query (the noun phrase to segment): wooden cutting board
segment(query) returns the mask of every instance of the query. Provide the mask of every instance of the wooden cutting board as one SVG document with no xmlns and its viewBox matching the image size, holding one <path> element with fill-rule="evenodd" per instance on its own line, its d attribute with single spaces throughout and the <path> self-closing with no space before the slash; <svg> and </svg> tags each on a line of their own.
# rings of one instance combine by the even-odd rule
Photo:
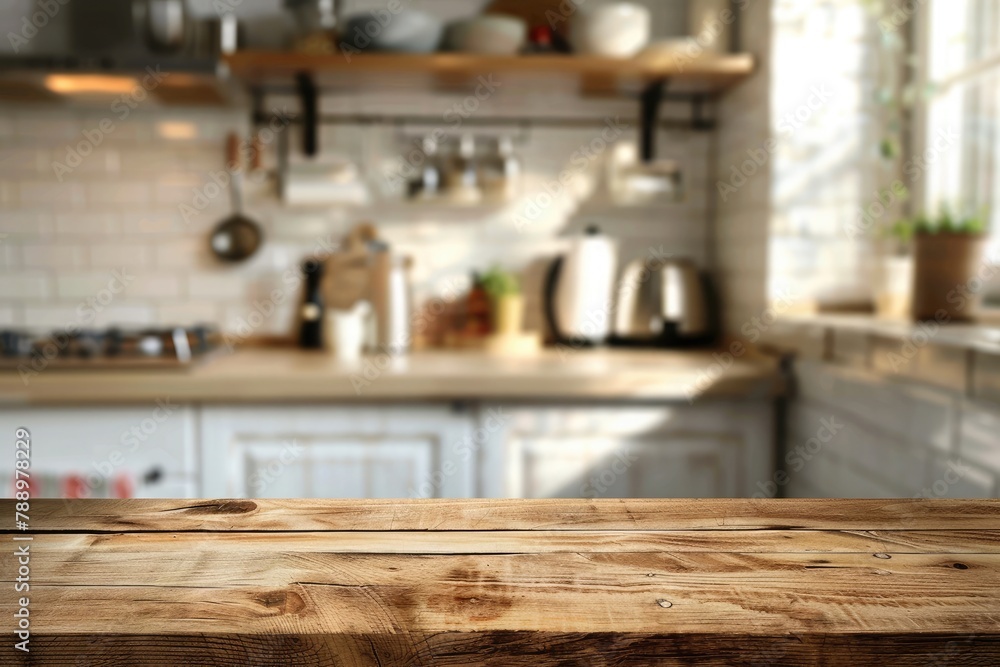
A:
<svg viewBox="0 0 1000 667">
<path fill-rule="evenodd" d="M 30 531 L 4 531 L 2 618 L 6 628 L 0 663 L 4 665 L 479 665 L 989 665 L 1000 665 L 1000 500 L 539 500 L 338 501 L 334 500 L 76 501 L 31 501 Z M 13 649 L 16 595 L 30 596 L 30 654 Z M 30 544 L 30 592 L 14 595 L 15 545 Z M 4 501 L 3 511 L 14 516 L 14 501 Z"/>
</svg>

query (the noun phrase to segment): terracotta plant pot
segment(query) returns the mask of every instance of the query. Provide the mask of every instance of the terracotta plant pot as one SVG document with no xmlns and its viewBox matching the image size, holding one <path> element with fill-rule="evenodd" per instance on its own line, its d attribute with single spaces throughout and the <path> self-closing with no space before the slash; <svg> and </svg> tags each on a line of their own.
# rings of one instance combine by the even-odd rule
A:
<svg viewBox="0 0 1000 667">
<path fill-rule="evenodd" d="M 982 268 L 985 246 L 985 236 L 959 233 L 919 233 L 914 238 L 914 260 L 912 316 L 920 320 L 932 319 L 951 321 L 969 321 L 974 319 L 981 297 L 977 275 Z"/>
</svg>

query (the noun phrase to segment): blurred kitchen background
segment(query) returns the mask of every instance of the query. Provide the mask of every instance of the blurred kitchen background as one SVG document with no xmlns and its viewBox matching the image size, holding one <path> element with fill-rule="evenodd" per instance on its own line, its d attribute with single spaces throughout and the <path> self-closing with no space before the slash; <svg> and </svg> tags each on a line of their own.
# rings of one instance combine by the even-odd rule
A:
<svg viewBox="0 0 1000 667">
<path fill-rule="evenodd" d="M 0 8 L 0 431 L 31 430 L 30 491 L 50 497 L 998 497 L 1000 485 L 1000 4 L 990 0 L 77 0 L 15 0 Z M 0 466 L 14 494 L 14 447 Z"/>
</svg>

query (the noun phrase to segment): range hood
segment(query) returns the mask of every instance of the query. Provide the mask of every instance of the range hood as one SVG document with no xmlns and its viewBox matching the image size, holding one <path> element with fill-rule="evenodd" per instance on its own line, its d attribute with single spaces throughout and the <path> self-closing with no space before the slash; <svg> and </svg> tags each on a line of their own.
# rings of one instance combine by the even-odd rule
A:
<svg viewBox="0 0 1000 667">
<path fill-rule="evenodd" d="M 65 99 L 80 91 L 98 93 L 101 84 L 112 90 L 122 82 L 141 81 L 153 72 L 162 83 L 154 96 L 177 99 L 179 103 L 224 103 L 230 97 L 219 77 L 227 73 L 220 57 L 237 49 L 239 35 L 235 17 L 231 14 L 201 18 L 192 17 L 182 10 L 184 3 L 171 0 L 89 0 L 62 4 L 52 2 L 51 14 L 39 10 L 8 36 L 10 46 L 0 58 L 0 90 L 7 98 L 34 101 Z M 168 11 L 158 15 L 168 27 L 176 31 L 176 41 L 166 47 L 150 29 L 151 11 L 177 10 L 173 16 Z"/>
</svg>

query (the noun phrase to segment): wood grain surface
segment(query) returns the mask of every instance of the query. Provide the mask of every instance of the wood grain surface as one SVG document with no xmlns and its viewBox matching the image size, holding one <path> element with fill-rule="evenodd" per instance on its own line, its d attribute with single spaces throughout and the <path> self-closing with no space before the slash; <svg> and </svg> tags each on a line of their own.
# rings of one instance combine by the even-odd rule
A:
<svg viewBox="0 0 1000 667">
<path fill-rule="evenodd" d="M 1000 501 L 849 500 L 343 501 L 329 500 L 41 501 L 31 505 L 31 551 L 31 653 L 14 650 L 13 623 L 8 623 L 0 653 L 1 665 L 579 665 L 1000 665 Z M 0 571 L 7 594 L 0 598 L 0 618 L 12 619 L 16 608 L 14 531 L 5 530 Z M 3 501 L 3 510 L 13 517 L 13 502 Z"/>
</svg>

